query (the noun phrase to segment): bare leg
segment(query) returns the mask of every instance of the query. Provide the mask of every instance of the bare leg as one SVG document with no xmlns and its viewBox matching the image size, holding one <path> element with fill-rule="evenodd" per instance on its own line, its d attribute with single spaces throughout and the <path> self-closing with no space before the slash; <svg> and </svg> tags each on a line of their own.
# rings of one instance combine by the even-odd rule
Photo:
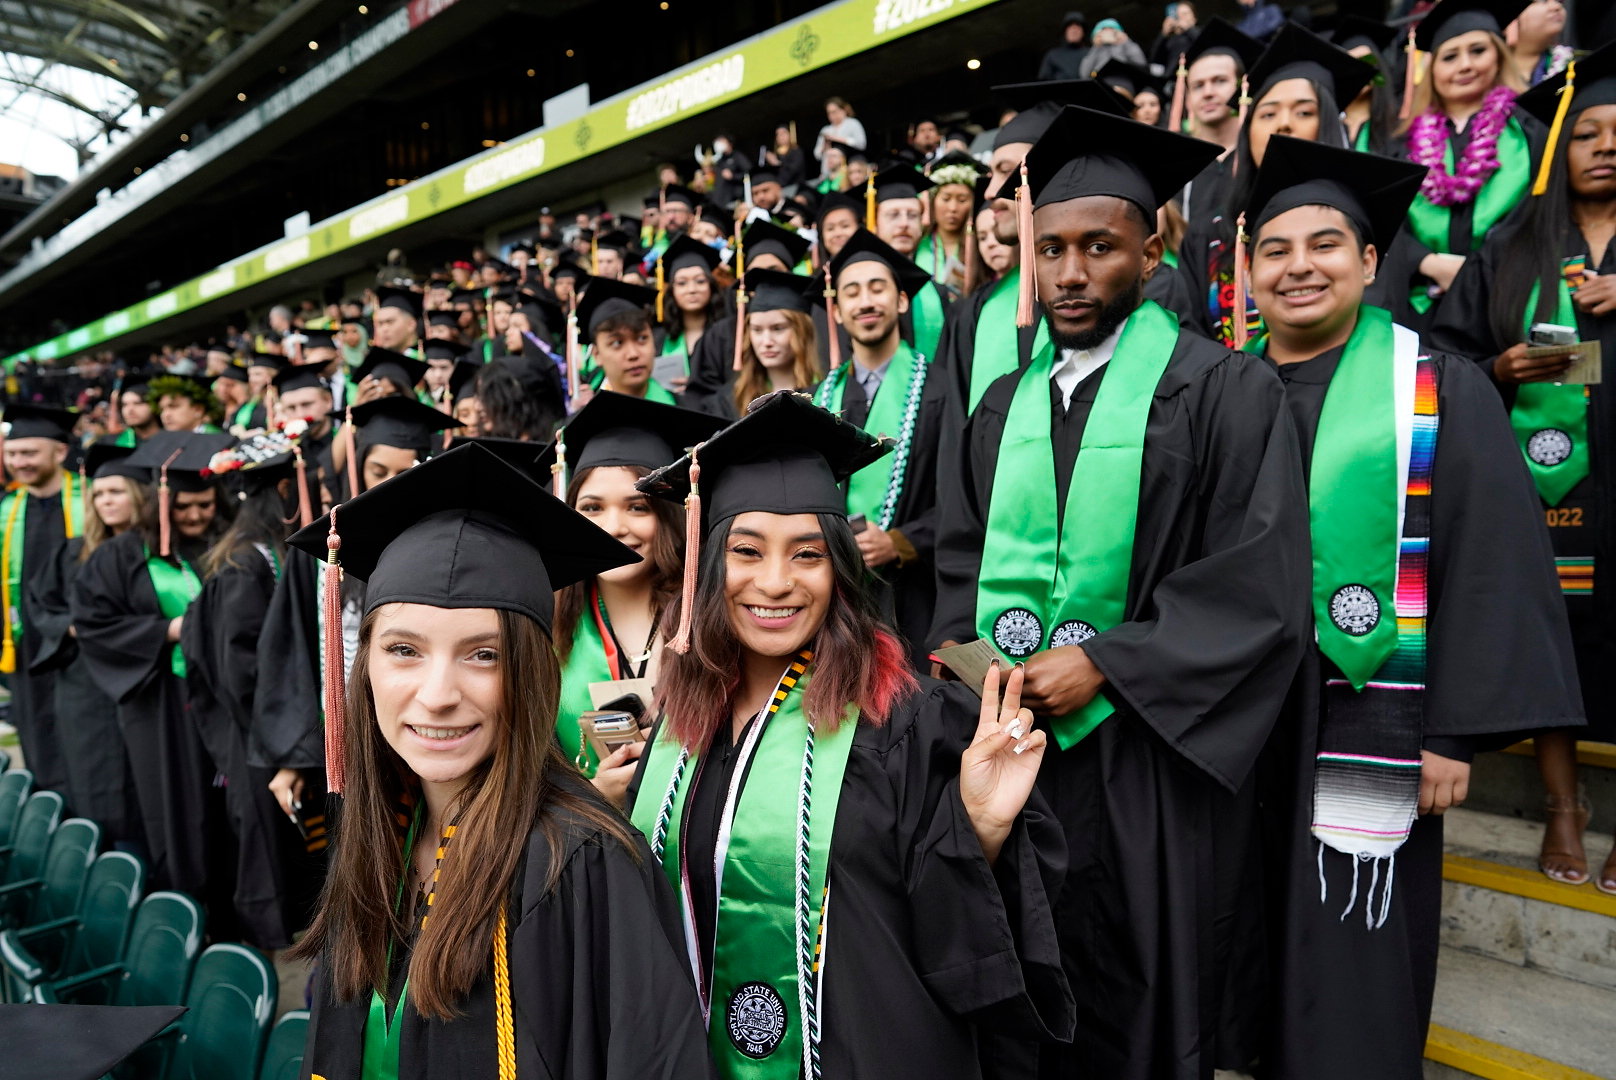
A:
<svg viewBox="0 0 1616 1080">
<path fill-rule="evenodd" d="M 1577 780 L 1575 737 L 1569 730 L 1536 733 L 1534 740 L 1539 771 L 1546 791 L 1545 804 L 1547 823 L 1539 865 L 1547 877 L 1561 882 L 1580 885 L 1588 880 L 1587 860 L 1581 837 L 1589 819 L 1589 808 L 1579 796 Z"/>
</svg>

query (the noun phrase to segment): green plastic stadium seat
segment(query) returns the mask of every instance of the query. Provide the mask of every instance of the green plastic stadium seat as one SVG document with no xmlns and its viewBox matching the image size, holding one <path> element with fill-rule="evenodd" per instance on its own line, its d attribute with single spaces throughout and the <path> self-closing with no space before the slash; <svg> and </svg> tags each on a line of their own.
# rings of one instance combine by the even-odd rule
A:
<svg viewBox="0 0 1616 1080">
<path fill-rule="evenodd" d="M 36 877 L 43 862 L 50 838 L 60 822 L 63 809 L 63 799 L 59 794 L 49 791 L 36 791 L 29 796 L 20 813 L 10 843 L 0 846 L 0 884 Z"/>
<path fill-rule="evenodd" d="M 27 769 L 6 770 L 0 777 L 0 845 L 9 845 L 23 805 L 32 789 L 33 776 Z"/>
<path fill-rule="evenodd" d="M 8 1000 L 21 1001 L 29 999 L 34 985 L 46 979 L 59 979 L 120 962 L 124 957 L 135 912 L 143 890 L 145 868 L 139 859 L 130 853 L 114 851 L 101 854 L 93 863 L 78 913 L 25 928 L 0 931 L 0 963 L 4 968 Z"/>
<path fill-rule="evenodd" d="M 10 769 L 11 757 L 10 752 L 0 748 L 0 774 Z"/>
<path fill-rule="evenodd" d="M 100 840 L 100 827 L 94 822 L 80 817 L 62 823 L 53 833 L 38 877 L 9 882 L 0 886 L 0 927 L 30 926 L 70 916 L 77 911 Z"/>
<path fill-rule="evenodd" d="M 258 1080 L 296 1080 L 300 1077 L 310 1013 L 306 1010 L 295 1010 L 285 1014 L 276 1023 L 270 1034 L 262 1065 L 258 1074 Z"/>
<path fill-rule="evenodd" d="M 167 1070 L 165 1080 L 256 1080 L 277 1001 L 278 983 L 274 971 L 260 953 L 237 944 L 215 944 L 199 957 L 185 1003 L 189 1009 L 179 1020 L 179 1038 Z"/>
</svg>

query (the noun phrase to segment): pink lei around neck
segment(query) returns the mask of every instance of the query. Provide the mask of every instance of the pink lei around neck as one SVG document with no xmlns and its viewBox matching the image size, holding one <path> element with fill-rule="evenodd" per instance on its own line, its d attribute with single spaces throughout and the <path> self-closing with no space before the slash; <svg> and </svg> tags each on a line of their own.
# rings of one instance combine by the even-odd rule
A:
<svg viewBox="0 0 1616 1080">
<path fill-rule="evenodd" d="M 1409 148 L 1411 161 L 1427 167 L 1429 171 L 1420 191 L 1433 205 L 1448 207 L 1471 202 L 1485 183 L 1499 168 L 1498 141 L 1511 116 L 1517 92 L 1501 84 L 1489 91 L 1481 108 L 1470 120 L 1470 140 L 1453 173 L 1447 171 L 1444 160 L 1450 130 L 1446 115 L 1435 105 L 1416 118 L 1410 126 Z"/>
</svg>

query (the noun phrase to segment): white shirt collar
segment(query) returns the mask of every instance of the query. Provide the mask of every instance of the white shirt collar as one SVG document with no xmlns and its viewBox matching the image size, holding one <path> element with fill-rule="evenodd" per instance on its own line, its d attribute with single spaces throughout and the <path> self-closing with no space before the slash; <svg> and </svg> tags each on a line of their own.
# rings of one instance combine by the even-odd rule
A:
<svg viewBox="0 0 1616 1080">
<path fill-rule="evenodd" d="M 1061 391 L 1064 405 L 1069 408 L 1072 395 L 1078 385 L 1091 374 L 1112 359 L 1119 339 L 1127 324 L 1125 319 L 1109 336 L 1092 349 L 1062 349 L 1051 376 Z"/>
</svg>

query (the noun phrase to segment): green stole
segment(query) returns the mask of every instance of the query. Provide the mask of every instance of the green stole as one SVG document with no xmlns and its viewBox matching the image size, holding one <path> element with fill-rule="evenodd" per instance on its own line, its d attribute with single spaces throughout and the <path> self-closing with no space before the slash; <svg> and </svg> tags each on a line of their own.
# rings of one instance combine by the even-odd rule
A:
<svg viewBox="0 0 1616 1080">
<path fill-rule="evenodd" d="M 1179 265 L 1179 258 L 1177 254 L 1170 250 L 1164 250 L 1162 258 L 1163 265 L 1176 269 Z"/>
<path fill-rule="evenodd" d="M 390 1012 L 383 994 L 374 988 L 363 1033 L 361 1080 L 399 1080 L 402 1024 L 399 1017 L 408 993 L 408 976 Z M 412 872 L 412 857 L 424 806 L 423 800 L 416 803 L 405 839 L 402 871 L 395 897 L 394 914 L 398 913 L 403 901 L 406 885 Z M 391 963 L 394 943 L 389 939 L 385 978 L 390 982 L 392 975 Z"/>
<path fill-rule="evenodd" d="M 972 414 L 989 386 L 1000 377 L 1016 370 L 1019 366 L 1019 330 L 1015 324 L 1019 293 L 1019 267 L 1013 267 L 993 286 L 989 298 L 982 307 L 976 323 L 967 415 Z M 1039 313 L 1032 351 L 1036 355 L 1050 344 L 1047 322 Z"/>
<path fill-rule="evenodd" d="M 1353 141 L 1353 149 L 1359 152 L 1370 152 L 1370 138 L 1371 120 L 1366 120 L 1360 127 Z M 1451 148 L 1448 155 L 1451 160 Z"/>
<path fill-rule="evenodd" d="M 209 422 L 205 422 L 195 430 L 197 433 L 220 434 L 224 433 L 220 427 Z"/>
<path fill-rule="evenodd" d="M 684 339 L 682 331 L 677 337 L 670 335 L 665 338 L 660 356 L 679 355 L 683 361 L 683 372 L 687 378 L 689 374 L 689 359 L 687 351 L 684 346 Z"/>
<path fill-rule="evenodd" d="M 858 725 L 857 708 L 849 705 L 834 733 L 810 725 L 802 706 L 809 677 L 807 652 L 793 663 L 778 687 L 759 736 L 755 722 L 742 747 L 755 743 L 748 768 L 742 762 L 735 775 L 746 782 L 737 795 L 732 788 L 727 843 L 720 833 L 720 889 L 711 980 L 696 976 L 709 1016 L 709 1045 L 720 1075 L 729 1080 L 798 1080 L 805 1067 L 804 1028 L 814 1032 L 812 1055 L 817 1059 L 818 1009 L 806 999 L 817 994 L 812 984 L 822 961 L 824 916 L 828 903 L 828 860 L 843 778 Z M 680 901 L 690 952 L 695 957 L 695 934 L 680 842 L 686 803 L 700 764 L 698 750 L 685 750 L 664 734 L 648 750 L 631 822 L 646 835 Z M 808 801 L 806 838 L 800 833 L 804 801 Z"/>
<path fill-rule="evenodd" d="M 179 560 L 178 568 L 162 557 L 153 555 L 147 546 L 145 552 L 148 574 L 157 596 L 161 613 L 165 618 L 171 619 L 183 616 L 191 603 L 200 592 L 201 582 L 194 570 L 182 557 L 176 556 Z M 188 670 L 179 644 L 175 643 L 171 648 L 171 670 L 175 676 L 184 679 Z"/>
<path fill-rule="evenodd" d="M 5 530 L 0 550 L 4 553 L 7 594 L 10 611 L 5 613 L 11 620 L 11 642 L 21 643 L 23 631 L 22 610 L 23 569 L 27 513 L 29 496 L 25 488 L 20 488 L 0 498 L 0 526 Z M 78 475 L 64 469 L 62 490 L 59 494 L 63 510 L 65 535 L 69 538 L 83 536 L 84 498 L 78 484 Z"/>
<path fill-rule="evenodd" d="M 614 680 L 616 676 L 607 659 L 604 643 L 592 611 L 586 610 L 580 614 L 573 635 L 572 646 L 562 670 L 561 692 L 556 723 L 557 738 L 564 753 L 575 762 L 586 777 L 592 777 L 598 764 L 598 758 L 593 748 L 583 739 L 578 719 L 579 715 L 594 708 L 588 689 L 590 684 Z M 589 590 L 589 604 L 596 604 L 595 591 L 592 586 Z"/>
<path fill-rule="evenodd" d="M 1056 352 L 1052 343 L 1045 343 L 1021 376 L 1006 419 L 992 489 L 976 604 L 978 632 L 1008 658 L 1019 661 L 1042 649 L 1079 644 L 1121 622 L 1125 610 L 1137 518 L 1146 422 L 1153 397 L 1178 341 L 1178 320 L 1152 301 L 1145 301 L 1127 320 L 1086 423 L 1061 519 L 1051 495 L 1057 488 L 1052 449 L 1050 387 Z M 1115 710 L 1107 698 L 1098 694 L 1085 707 L 1053 721 L 1052 728 L 1061 749 L 1070 749 Z"/>
<path fill-rule="evenodd" d="M 1525 196 L 1532 177 L 1530 146 L 1518 120 L 1511 118 L 1500 134 L 1497 147 L 1499 167 L 1482 186 L 1475 197 L 1472 219 L 1472 252 L 1479 250 L 1489 230 Z M 1409 228 L 1425 246 L 1438 253 L 1448 253 L 1450 235 L 1451 209 L 1432 204 L 1423 193 L 1416 197 L 1408 212 Z M 1434 303 L 1423 288 L 1415 288 L 1410 301 L 1417 312 L 1424 315 Z M 1454 167 L 1453 147 L 1450 140 L 1444 149 L 1444 165 L 1451 172 Z"/>
<path fill-rule="evenodd" d="M 1312 602 L 1318 647 L 1360 691 L 1398 647 L 1399 635 L 1395 605 L 1404 498 L 1412 433 L 1402 428 L 1413 414 L 1414 366 L 1421 348 L 1414 332 L 1394 324 L 1388 311 L 1364 304 L 1325 395 L 1315 435 L 1309 481 L 1309 503 L 1313 556 Z M 1262 356 L 1269 340 L 1266 334 L 1248 344 L 1246 351 Z"/>
<path fill-rule="evenodd" d="M 137 448 L 139 443 L 138 437 L 135 431 L 132 427 L 127 427 L 112 440 L 113 445 L 121 447 L 133 448 Z"/>
<path fill-rule="evenodd" d="M 240 426 L 246 429 L 250 423 L 253 411 L 261 403 L 256 399 L 252 399 L 238 408 L 236 413 L 232 420 L 232 426 Z"/>
<path fill-rule="evenodd" d="M 883 531 L 891 527 L 902 486 L 928 364 L 900 340 L 862 427 L 866 432 L 898 440 L 896 450 L 889 459 L 878 461 L 855 472 L 848 482 L 847 511 L 850 516 L 863 515 L 872 524 Z M 814 396 L 816 405 L 838 414 L 843 411 L 848 371 L 857 361 L 845 361 L 821 383 Z"/>
<path fill-rule="evenodd" d="M 1586 389 L 1583 385 L 1540 382 L 1519 385 L 1509 419 L 1541 498 L 1550 508 L 1555 506 L 1590 473 Z M 1555 320 L 1556 324 L 1573 327 L 1578 326 L 1567 274 L 1575 270 L 1579 276 L 1585 262 L 1580 256 L 1562 263 Z M 1535 283 L 1523 313 L 1523 336 L 1528 336 L 1539 301 L 1540 283 Z"/>
</svg>

